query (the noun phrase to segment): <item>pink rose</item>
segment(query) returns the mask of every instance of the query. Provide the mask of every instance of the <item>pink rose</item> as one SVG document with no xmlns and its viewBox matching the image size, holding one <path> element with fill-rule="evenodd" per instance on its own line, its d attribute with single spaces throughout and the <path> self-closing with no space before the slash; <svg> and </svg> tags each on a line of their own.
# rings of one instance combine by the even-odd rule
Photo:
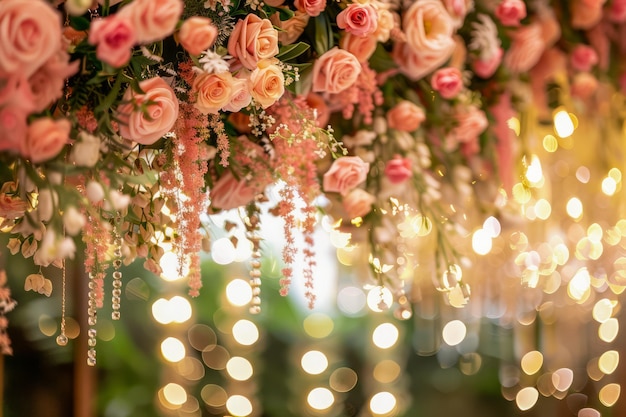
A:
<svg viewBox="0 0 626 417">
<path fill-rule="evenodd" d="M 571 12 L 571 23 L 573 28 L 578 29 L 590 29 L 599 23 L 603 14 L 603 6 L 606 0 L 574 0 L 570 2 Z"/>
<path fill-rule="evenodd" d="M 313 68 L 313 83 L 312 90 L 315 92 L 324 92 L 332 94 L 337 94 L 351 87 L 356 81 L 361 71 L 361 66 L 357 58 L 347 51 L 335 47 L 326 52 L 315 61 Z"/>
<path fill-rule="evenodd" d="M 369 170 L 369 163 L 364 162 L 360 157 L 352 156 L 341 157 L 335 160 L 328 171 L 324 174 L 323 181 L 323 189 L 327 192 L 337 192 L 344 195 L 366 180 Z"/>
<path fill-rule="evenodd" d="M 117 14 L 129 19 L 136 33 L 136 39 L 138 43 L 143 44 L 151 43 L 165 38 L 173 33 L 178 23 L 183 11 L 183 4 L 182 0 L 136 0 L 121 9 Z"/>
<path fill-rule="evenodd" d="M 274 29 L 270 20 L 266 19 L 262 19 L 253 14 L 248 14 L 246 18 L 237 22 L 228 42 L 228 51 L 230 55 L 239 60 L 244 67 L 250 70 L 254 70 L 260 60 L 272 58 L 279 52 L 278 45 L 278 31 Z"/>
<path fill-rule="evenodd" d="M 582 100 L 587 100 L 595 93 L 598 88 L 599 82 L 595 76 L 588 72 L 582 72 L 575 74 L 571 86 L 571 95 L 578 98 Z"/>
<path fill-rule="evenodd" d="M 310 16 L 314 17 L 319 15 L 326 7 L 326 0 L 295 0 L 294 4 L 297 10 L 305 13 Z"/>
<path fill-rule="evenodd" d="M 119 130 L 121 136 L 144 145 L 151 145 L 172 129 L 178 117 L 179 103 L 172 88 L 160 76 L 141 81 L 139 85 L 144 94 L 138 94 L 129 87 L 124 94 L 125 103 L 118 107 L 117 111 L 120 124 Z"/>
<path fill-rule="evenodd" d="M 490 78 L 496 72 L 502 61 L 503 52 L 502 48 L 498 47 L 494 55 L 487 59 L 481 56 L 472 61 L 472 66 L 475 74 L 482 78 Z"/>
<path fill-rule="evenodd" d="M 423 109 L 412 102 L 407 100 L 402 100 L 387 112 L 386 118 L 389 128 L 395 129 L 401 131 L 408 132 L 412 132 L 418 129 L 423 121 L 425 120 L 425 115 Z"/>
<path fill-rule="evenodd" d="M 22 78 L 15 76 L 7 78 L 3 86 L 0 82 L 0 151 L 12 151 L 16 153 L 20 152 L 21 145 L 25 140 L 28 128 L 27 123 L 27 118 L 31 112 L 35 111 L 35 99 L 27 81 Z"/>
<path fill-rule="evenodd" d="M 260 104 L 264 109 L 274 104 L 277 100 L 281 98 L 284 92 L 284 77 L 282 71 L 277 65 L 273 64 L 268 60 L 264 60 L 259 62 L 258 66 L 250 75 L 251 94 L 256 103 Z"/>
<path fill-rule="evenodd" d="M 242 108 L 246 107 L 250 104 L 252 97 L 250 91 L 250 83 L 249 79 L 245 78 L 232 78 L 231 96 L 228 104 L 224 106 L 222 110 L 226 111 L 235 112 L 239 112 Z"/>
<path fill-rule="evenodd" d="M 571 51 L 570 61 L 573 69 L 577 71 L 581 71 L 586 72 L 591 70 L 593 66 L 597 65 L 598 61 L 598 56 L 595 50 L 589 46 L 583 44 L 579 44 Z"/>
<path fill-rule="evenodd" d="M 50 118 L 46 117 L 37 119 L 29 125 L 26 140 L 22 145 L 21 150 L 22 157 L 28 158 L 35 164 L 44 162 L 58 155 L 63 148 L 68 142 L 71 129 L 71 124 L 69 120 L 65 119 L 54 120 Z"/>
<path fill-rule="evenodd" d="M 395 13 L 390 11 L 388 3 L 377 2 L 373 3 L 377 11 L 378 17 L 377 22 L 377 26 L 375 31 L 372 35 L 380 42 L 384 43 L 389 40 L 391 31 L 396 27 L 397 22 L 399 22 L 399 16 Z"/>
<path fill-rule="evenodd" d="M 608 10 L 607 15 L 609 20 L 614 23 L 624 23 L 626 20 L 626 0 L 613 0 Z"/>
<path fill-rule="evenodd" d="M 349 52 L 357 58 L 360 63 L 363 63 L 368 61 L 375 51 L 378 44 L 378 40 L 374 35 L 358 36 L 348 32 L 344 32 L 344 33 L 340 40 L 339 44 L 340 48 Z"/>
<path fill-rule="evenodd" d="M 511 26 L 515 27 L 520 25 L 520 21 L 526 17 L 527 13 L 525 3 L 521 0 L 502 0 L 497 6 L 495 10 L 495 15 L 500 21 L 504 26 Z"/>
<path fill-rule="evenodd" d="M 280 29 L 278 36 L 279 41 L 284 45 L 288 45 L 294 43 L 304 31 L 309 22 L 310 16 L 304 12 L 297 9 L 293 17 L 285 21 L 281 21 L 278 13 L 273 14 L 270 19 L 274 25 Z"/>
<path fill-rule="evenodd" d="M 61 48 L 61 16 L 44 1 L 40 0 L 27 1 L 19 0 L 1 0 L 0 5 L 0 77 L 18 73 L 22 76 L 28 78 L 45 62 Z"/>
<path fill-rule="evenodd" d="M 528 71 L 537 64 L 542 54 L 545 49 L 546 45 L 542 37 L 542 30 L 540 25 L 536 23 L 531 23 L 530 25 L 521 27 L 512 35 L 512 42 L 510 47 L 504 57 L 504 64 L 512 73 L 522 73 Z"/>
<path fill-rule="evenodd" d="M 470 106 L 468 107 L 458 107 L 454 115 L 457 125 L 452 132 L 455 138 L 458 142 L 467 144 L 478 143 L 478 137 L 484 132 L 488 125 L 488 121 L 484 112 L 475 106 Z"/>
<path fill-rule="evenodd" d="M 395 156 L 392 160 L 389 160 L 385 166 L 385 170 L 384 171 L 385 175 L 390 182 L 394 184 L 398 184 L 404 182 L 409 179 L 412 175 L 412 164 L 411 160 L 407 158 L 403 158 L 399 156 Z"/>
<path fill-rule="evenodd" d="M 473 1 L 469 0 L 443 0 L 443 4 L 453 20 L 455 28 L 460 28 L 463 24 L 464 21 L 467 14 L 473 7 Z"/>
<path fill-rule="evenodd" d="M 120 15 L 112 15 L 106 18 L 94 20 L 91 25 L 88 42 L 96 46 L 96 56 L 99 60 L 108 64 L 116 68 L 122 67 L 128 63 L 132 55 L 132 49 L 136 41 L 135 32 L 131 21 Z"/>
<path fill-rule="evenodd" d="M 204 17 L 194 16 L 184 21 L 178 33 L 178 39 L 185 50 L 186 50 L 193 55 L 199 55 L 215 43 L 218 33 L 217 27 L 213 24 L 211 19 Z"/>
<path fill-rule="evenodd" d="M 235 178 L 231 171 L 227 171 L 223 176 L 218 179 L 210 190 L 211 207 L 218 209 L 227 210 L 239 207 L 244 206 L 253 201 L 257 194 L 262 193 L 262 187 L 256 187 L 245 180 Z"/>
<path fill-rule="evenodd" d="M 437 0 L 420 0 L 412 4 L 402 17 L 402 25 L 406 35 L 406 42 L 423 63 L 420 67 L 429 67 L 426 74 L 431 72 L 446 61 L 454 51 L 455 45 L 453 37 L 455 30 L 454 22 L 441 1 Z"/>
<path fill-rule="evenodd" d="M 377 21 L 378 15 L 376 10 L 370 3 L 351 3 L 337 15 L 336 19 L 338 27 L 357 36 L 364 36 L 374 33 L 377 27 Z"/>
<path fill-rule="evenodd" d="M 62 96 L 66 79 L 75 73 L 78 69 L 80 62 L 76 61 L 69 63 L 69 56 L 65 50 L 59 50 L 56 54 L 52 55 L 29 79 L 29 83 L 35 100 L 36 111 L 42 111 L 56 100 Z"/>
<path fill-rule="evenodd" d="M 350 219 L 364 216 L 370 212 L 374 203 L 376 200 L 374 196 L 367 192 L 359 188 L 356 188 L 348 193 L 343 199 L 342 203 L 345 210 Z"/>
<path fill-rule="evenodd" d="M 431 79 L 431 86 L 436 91 L 445 99 L 451 99 L 457 96 L 463 87 L 462 75 L 459 68 L 447 67 L 438 70 L 434 73 Z"/>
<path fill-rule="evenodd" d="M 197 93 L 196 101 L 194 105 L 198 110 L 204 114 L 216 114 L 225 106 L 229 104 L 232 96 L 233 78 L 231 72 L 223 72 L 218 74 L 212 73 L 213 74 L 204 73 L 198 74 L 193 83 L 192 92 Z"/>
</svg>

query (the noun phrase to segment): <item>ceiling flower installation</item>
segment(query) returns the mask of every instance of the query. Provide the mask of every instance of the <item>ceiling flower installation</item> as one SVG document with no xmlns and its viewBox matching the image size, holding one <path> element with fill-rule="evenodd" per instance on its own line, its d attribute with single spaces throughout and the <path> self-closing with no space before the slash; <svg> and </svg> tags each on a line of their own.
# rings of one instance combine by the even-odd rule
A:
<svg viewBox="0 0 626 417">
<path fill-rule="evenodd" d="M 447 317 L 449 325 L 487 319 L 515 332 L 517 364 L 525 377 L 501 378 L 504 394 L 523 410 L 533 407 L 539 395 L 563 398 L 576 389 L 574 371 L 596 384 L 599 397 L 580 407 L 579 417 L 600 415 L 593 403 L 610 408 L 618 400 L 620 386 L 611 381 L 620 356 L 611 346 L 619 330 L 620 295 L 626 287 L 625 223 L 622 195 L 626 4 L 623 0 L 558 2 L 510 0 L 481 1 L 315 0 L 107 0 L 92 1 L 0 0 L 0 179 L 0 229 L 7 234 L 10 255 L 32 259 L 39 272 L 24 277 L 24 289 L 49 296 L 52 291 L 65 291 L 65 261 L 80 258 L 88 281 L 89 365 L 96 365 L 97 314 L 110 290 L 113 321 L 122 318 L 123 267 L 139 260 L 148 272 L 161 276 L 165 264 L 177 264 L 176 275 L 187 280 L 189 297 L 201 293 L 200 254 L 224 255 L 214 236 L 217 222 L 232 246 L 247 250 L 251 293 L 249 313 L 262 313 L 262 266 L 269 247 L 263 231 L 265 218 L 276 217 L 282 235 L 280 293 L 286 296 L 297 280 L 311 309 L 320 301 L 316 288 L 321 279 L 315 232 L 324 228 L 337 252 L 337 267 L 356 277 L 373 294 L 375 311 L 391 311 L 399 321 Z M 0 347 L 10 354 L 6 315 L 15 306 L 0 274 Z M 422 350 L 430 352 L 457 339 L 444 322 L 435 341 Z M 61 268 L 63 283 L 52 282 L 48 270 Z M 68 344 L 63 321 L 57 343 Z M 594 332 L 577 342 L 570 335 Z M 224 221 L 225 211 L 238 214 Z"/>
</svg>

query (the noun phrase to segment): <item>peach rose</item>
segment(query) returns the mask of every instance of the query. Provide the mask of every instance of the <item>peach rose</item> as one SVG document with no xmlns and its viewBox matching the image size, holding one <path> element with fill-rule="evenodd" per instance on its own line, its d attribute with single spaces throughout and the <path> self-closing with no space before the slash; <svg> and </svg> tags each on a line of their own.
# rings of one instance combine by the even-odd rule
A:
<svg viewBox="0 0 626 417">
<path fill-rule="evenodd" d="M 520 21 L 525 18 L 527 14 L 526 7 L 525 3 L 521 0 L 502 0 L 497 6 L 495 10 L 495 15 L 500 21 L 504 26 L 511 26 L 515 27 L 520 25 Z"/>
<path fill-rule="evenodd" d="M 394 129 L 405 132 L 412 132 L 418 129 L 423 121 L 425 120 L 425 115 L 423 109 L 412 102 L 407 100 L 402 100 L 388 111 L 386 116 L 388 127 Z"/>
<path fill-rule="evenodd" d="M 391 183 L 396 184 L 402 183 L 408 180 L 413 175 L 412 168 L 412 164 L 411 160 L 407 158 L 403 158 L 399 156 L 395 156 L 392 160 L 390 160 L 386 163 L 384 172 L 386 177 Z"/>
<path fill-rule="evenodd" d="M 476 75 L 482 78 L 488 78 L 495 74 L 502 61 L 503 52 L 502 48 L 498 47 L 495 54 L 491 57 L 487 59 L 480 57 L 476 58 L 472 63 L 472 67 Z"/>
<path fill-rule="evenodd" d="M 361 71 L 361 66 L 357 58 L 347 51 L 335 47 L 326 52 L 315 61 L 313 68 L 313 83 L 312 90 L 315 92 L 324 92 L 332 94 L 337 94 L 351 87 L 356 81 Z"/>
<path fill-rule="evenodd" d="M 343 195 L 347 195 L 347 193 L 363 182 L 364 182 L 369 171 L 369 163 L 364 162 L 360 157 L 352 156 L 341 157 L 335 160 L 328 171 L 323 175 L 323 189 L 327 192 L 337 192 Z"/>
<path fill-rule="evenodd" d="M 37 119 L 29 125 L 26 139 L 21 148 L 21 155 L 29 159 L 36 164 L 44 162 L 56 156 L 68 142 L 71 129 L 71 124 L 69 120 L 65 119 L 54 120 L 47 117 Z"/>
<path fill-rule="evenodd" d="M 318 16 L 321 12 L 325 10 L 326 6 L 326 0 L 295 0 L 294 4 L 297 10 L 305 13 L 309 16 L 313 17 Z"/>
<path fill-rule="evenodd" d="M 598 61 L 598 55 L 595 50 L 591 47 L 583 44 L 578 44 L 572 51 L 570 57 L 570 61 L 573 69 L 580 71 L 586 72 L 591 70 L 593 66 L 597 65 Z"/>
<path fill-rule="evenodd" d="M 218 74 L 212 73 L 213 74 L 203 73 L 199 74 L 195 79 L 193 83 L 192 91 L 197 93 L 195 107 L 204 114 L 216 114 L 225 106 L 230 102 L 232 94 L 233 78 L 231 72 L 223 72 Z"/>
<path fill-rule="evenodd" d="M 116 15 L 123 16 L 129 19 L 136 33 L 137 42 L 141 44 L 147 44 L 165 38 L 173 33 L 178 23 L 183 11 L 183 4 L 182 0 L 135 0 L 120 10 Z"/>
<path fill-rule="evenodd" d="M 250 91 L 250 83 L 249 79 L 245 78 L 232 78 L 232 85 L 231 96 L 228 104 L 224 106 L 222 110 L 226 111 L 235 112 L 239 112 L 242 108 L 246 107 L 250 104 L 252 97 Z"/>
<path fill-rule="evenodd" d="M 396 25 L 396 21 L 399 21 L 399 17 L 394 13 L 389 10 L 386 3 L 375 2 L 373 4 L 376 8 L 378 16 L 377 25 L 376 29 L 373 34 L 376 39 L 380 42 L 386 42 L 389 40 L 391 31 Z"/>
<path fill-rule="evenodd" d="M 278 45 L 278 32 L 273 26 L 270 20 L 261 18 L 253 14 L 248 14 L 246 18 L 237 22 L 228 42 L 228 51 L 230 55 L 239 60 L 244 67 L 250 70 L 254 70 L 260 60 L 272 58 L 279 52 Z"/>
<path fill-rule="evenodd" d="M 348 193 L 343 199 L 343 206 L 346 212 L 351 219 L 364 216 L 370 212 L 376 199 L 373 195 L 359 188 L 356 188 Z"/>
<path fill-rule="evenodd" d="M 520 27 L 512 36 L 512 42 L 510 47 L 504 57 L 504 64 L 512 73 L 522 73 L 528 71 L 537 64 L 546 46 L 542 36 L 541 26 L 536 23 L 532 23 L 527 26 Z"/>
<path fill-rule="evenodd" d="M 463 87 L 462 75 L 459 68 L 447 67 L 438 70 L 434 73 L 431 79 L 431 86 L 436 91 L 445 99 L 451 99 L 457 96 Z"/>
<path fill-rule="evenodd" d="M 0 55 L 0 77 L 18 73 L 22 76 L 28 78 L 45 62 L 61 48 L 61 16 L 44 1 L 40 0 L 27 1 L 19 0 L 1 0 L 0 5 L 0 26 L 1 30 Z"/>
<path fill-rule="evenodd" d="M 603 14 L 603 6 L 606 0 L 574 0 L 570 2 L 571 12 L 571 23 L 573 28 L 578 29 L 590 29 L 599 23 Z"/>
<path fill-rule="evenodd" d="M 301 35 L 308 24 L 310 16 L 304 12 L 297 9 L 293 17 L 285 21 L 281 21 L 278 13 L 273 14 L 270 19 L 274 25 L 280 29 L 278 36 L 279 41 L 284 45 L 288 45 L 294 43 Z"/>
<path fill-rule="evenodd" d="M 351 3 L 337 15 L 336 20 L 338 27 L 357 36 L 365 36 L 371 34 L 376 30 L 377 24 L 378 14 L 375 8 L 370 3 Z"/>
<path fill-rule="evenodd" d="M 0 190 L 0 217 L 6 219 L 14 219 L 22 217 L 26 209 L 30 208 L 30 204 L 19 197 L 16 193 L 17 188 L 15 182 L 9 181 L 10 182 L 5 182 Z"/>
<path fill-rule="evenodd" d="M 35 100 L 36 111 L 42 111 L 56 100 L 62 96 L 65 83 L 65 79 L 77 72 L 80 62 L 76 61 L 69 63 L 69 56 L 65 50 L 60 50 L 50 57 L 29 79 L 29 83 Z"/>
<path fill-rule="evenodd" d="M 413 3 L 405 13 L 402 20 L 402 25 L 406 35 L 406 41 L 412 48 L 415 53 L 423 57 L 439 57 L 438 61 L 440 66 L 451 55 L 454 49 L 455 45 L 453 38 L 455 32 L 454 23 L 450 15 L 445 8 L 442 2 L 438 0 L 421 0 Z"/>
<path fill-rule="evenodd" d="M 21 144 L 25 139 L 27 132 L 27 118 L 29 114 L 35 110 L 35 99 L 27 81 L 22 78 L 15 76 L 11 76 L 6 80 L 4 85 L 0 87 L 0 151 L 6 151 L 19 152 Z"/>
<path fill-rule="evenodd" d="M 217 27 L 213 23 L 211 19 L 204 17 L 194 16 L 184 21 L 178 33 L 178 39 L 185 50 L 186 50 L 193 55 L 199 55 L 204 51 L 213 45 L 216 40 L 218 33 Z"/>
<path fill-rule="evenodd" d="M 268 60 L 259 61 L 258 67 L 250 74 L 251 94 L 256 103 L 261 105 L 264 109 L 274 104 L 277 100 L 281 98 L 284 92 L 284 77 L 280 68 Z"/>
<path fill-rule="evenodd" d="M 571 87 L 571 95 L 578 98 L 582 100 L 587 100 L 595 93 L 598 88 L 599 83 L 596 77 L 592 74 L 588 72 L 580 72 L 575 75 Z"/>
<path fill-rule="evenodd" d="M 160 76 L 141 81 L 139 85 L 144 94 L 135 93 L 130 87 L 126 91 L 123 98 L 126 103 L 118 107 L 117 111 L 120 124 L 119 130 L 121 136 L 144 145 L 151 145 L 172 129 L 178 117 L 179 103 L 173 90 Z"/>
<path fill-rule="evenodd" d="M 209 194 L 212 208 L 217 209 L 227 210 L 239 207 L 244 206 L 253 201 L 257 194 L 262 193 L 262 188 L 249 184 L 246 180 L 235 178 L 231 171 L 227 171 L 223 176 L 218 179 L 210 190 Z"/>
<path fill-rule="evenodd" d="M 405 42 L 396 42 L 392 51 L 392 57 L 402 73 L 409 78 L 415 81 L 422 78 L 441 66 L 448 60 L 454 51 L 455 47 L 455 42 L 450 43 L 451 49 L 445 53 L 435 54 L 425 54 L 415 51 L 412 46 Z"/>
<path fill-rule="evenodd" d="M 472 0 L 443 0 L 443 4 L 450 15 L 454 24 L 455 28 L 459 28 L 463 26 L 464 21 L 467 14 L 469 12 L 473 9 L 474 3 Z"/>
<path fill-rule="evenodd" d="M 94 20 L 91 24 L 91 27 L 88 40 L 92 45 L 96 45 L 96 56 L 99 60 L 108 64 L 116 68 L 122 67 L 128 63 L 132 55 L 132 49 L 136 41 L 136 34 L 133 26 L 130 20 L 120 15 L 112 15 L 106 18 Z"/>
<path fill-rule="evenodd" d="M 458 108 L 454 115 L 454 117 L 458 125 L 452 130 L 456 140 L 461 143 L 469 143 L 478 142 L 478 137 L 488 127 L 488 121 L 484 112 L 475 106 L 470 106 L 465 108 Z"/>
<path fill-rule="evenodd" d="M 363 63 L 368 61 L 375 51 L 378 43 L 378 41 L 374 35 L 358 36 L 348 32 L 345 32 L 341 38 L 339 43 L 339 47 L 353 54 L 357 58 L 359 62 Z"/>
</svg>

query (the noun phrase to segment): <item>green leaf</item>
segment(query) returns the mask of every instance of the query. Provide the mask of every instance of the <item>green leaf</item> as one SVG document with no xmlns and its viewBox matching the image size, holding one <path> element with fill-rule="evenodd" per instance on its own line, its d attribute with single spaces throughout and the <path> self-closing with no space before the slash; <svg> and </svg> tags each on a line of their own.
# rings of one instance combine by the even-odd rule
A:
<svg viewBox="0 0 626 417">
<path fill-rule="evenodd" d="M 123 78 L 119 73 L 113 85 L 111 90 L 104 99 L 95 109 L 95 114 L 100 113 L 105 111 L 111 108 L 117 97 L 121 89 L 122 79 Z"/>
<path fill-rule="evenodd" d="M 295 14 L 293 11 L 288 8 L 284 7 L 280 7 L 278 8 L 271 8 L 274 10 L 278 12 L 279 14 L 279 18 L 281 21 L 285 21 L 291 19 Z"/>
<path fill-rule="evenodd" d="M 331 24 L 328 17 L 324 12 L 318 16 L 314 18 L 315 33 L 314 48 L 317 53 L 321 55 L 327 51 L 332 47 L 332 42 L 333 36 Z"/>
<path fill-rule="evenodd" d="M 296 44 L 286 45 L 280 48 L 280 53 L 275 57 L 284 62 L 288 62 L 296 58 L 304 53 L 309 49 L 309 45 L 303 42 L 300 42 Z"/>
<path fill-rule="evenodd" d="M 78 31 L 85 31 L 89 29 L 90 25 L 90 21 L 86 18 L 82 16 L 70 16 L 70 26 L 74 29 Z"/>
</svg>

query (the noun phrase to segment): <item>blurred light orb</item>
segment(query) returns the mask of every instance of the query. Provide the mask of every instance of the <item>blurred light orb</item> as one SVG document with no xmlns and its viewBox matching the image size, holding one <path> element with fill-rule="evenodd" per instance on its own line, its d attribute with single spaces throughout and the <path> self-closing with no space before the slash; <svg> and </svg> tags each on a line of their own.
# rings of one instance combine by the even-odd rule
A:
<svg viewBox="0 0 626 417">
<path fill-rule="evenodd" d="M 251 414 L 253 410 L 252 404 L 248 398 L 242 395 L 231 395 L 226 402 L 226 407 L 229 413 L 234 417 L 245 417 Z"/>
<path fill-rule="evenodd" d="M 163 387 L 163 395 L 166 400 L 173 405 L 179 406 L 183 404 L 187 401 L 187 394 L 185 390 L 181 385 L 174 383 L 169 383 Z"/>
<path fill-rule="evenodd" d="M 521 411 L 525 411 L 531 409 L 536 403 L 539 397 L 539 391 L 533 387 L 525 387 L 518 392 L 515 399 L 518 407 Z"/>
<path fill-rule="evenodd" d="M 451 346 L 455 346 L 461 343 L 465 339 L 467 332 L 466 325 L 462 321 L 458 320 L 452 320 L 445 325 L 442 331 L 442 335 L 444 342 Z"/>
<path fill-rule="evenodd" d="M 335 400 L 333 393 L 329 389 L 321 387 L 317 387 L 310 391 L 307 397 L 307 402 L 312 409 L 319 410 L 325 410 L 332 406 Z"/>
<path fill-rule="evenodd" d="M 225 238 L 220 238 L 214 241 L 211 250 L 211 255 L 214 262 L 220 265 L 227 265 L 235 261 L 236 257 L 236 250 L 233 244 L 229 238 L 223 237 Z"/>
<path fill-rule="evenodd" d="M 162 354 L 167 361 L 172 362 L 179 362 L 184 358 L 186 354 L 186 350 L 184 344 L 178 339 L 173 337 L 169 337 L 162 341 L 161 346 L 161 350 Z"/>
<path fill-rule="evenodd" d="M 572 219 L 576 220 L 581 218 L 583 214 L 583 205 L 580 199 L 576 197 L 572 197 L 568 201 L 566 205 L 566 209 L 567 213 Z"/>
<path fill-rule="evenodd" d="M 191 305 L 188 300 L 180 296 L 173 296 L 169 301 L 169 310 L 173 313 L 172 317 L 172 321 L 178 323 L 183 323 L 190 319 L 192 315 L 192 309 Z"/>
<path fill-rule="evenodd" d="M 303 322 L 303 326 L 306 333 L 310 336 L 319 339 L 325 338 L 331 334 L 334 328 L 334 323 L 331 317 L 325 314 L 321 313 L 313 313 L 306 317 Z"/>
<path fill-rule="evenodd" d="M 599 396 L 600 402 L 607 407 L 612 407 L 618 401 L 621 392 L 621 388 L 620 384 L 616 383 L 610 383 L 600 389 Z"/>
<path fill-rule="evenodd" d="M 526 177 L 529 182 L 534 184 L 538 183 L 542 180 L 543 176 L 541 164 L 538 157 L 536 155 L 532 155 L 530 164 L 528 165 L 526 173 Z"/>
<path fill-rule="evenodd" d="M 397 402 L 396 397 L 392 393 L 388 392 L 378 392 L 371 398 L 369 406 L 373 414 L 384 415 L 389 413 L 395 409 Z"/>
<path fill-rule="evenodd" d="M 479 255 L 486 255 L 491 251 L 492 247 L 492 238 L 488 232 L 483 229 L 478 229 L 473 233 L 472 240 L 472 247 L 475 253 Z"/>
<path fill-rule="evenodd" d="M 521 360 L 521 367 L 524 372 L 528 375 L 532 375 L 539 371 L 543 365 L 543 356 L 541 352 L 537 351 L 530 351 L 523 356 Z"/>
<path fill-rule="evenodd" d="M 231 281 L 226 287 L 226 295 L 227 299 L 231 305 L 238 307 L 244 306 L 250 303 L 253 297 L 251 285 L 245 280 L 239 278 Z"/>
<path fill-rule="evenodd" d="M 325 354 L 316 350 L 312 350 L 307 352 L 302 356 L 301 361 L 301 365 L 304 371 L 309 374 L 314 375 L 320 374 L 326 370 L 328 366 L 328 360 Z"/>
<path fill-rule="evenodd" d="M 611 318 L 599 325 L 598 334 L 599 338 L 606 343 L 610 343 L 614 341 L 618 334 L 619 330 L 619 321 L 615 318 Z"/>
<path fill-rule="evenodd" d="M 573 381 L 573 377 L 574 375 L 572 370 L 568 368 L 561 368 L 557 370 L 552 374 L 552 382 L 555 388 L 559 391 L 563 392 L 567 391 L 570 387 Z"/>
<path fill-rule="evenodd" d="M 162 256 L 159 262 L 162 272 L 160 276 L 162 279 L 169 282 L 181 279 L 187 276 L 189 272 L 189 258 L 184 256 L 182 268 L 181 270 L 181 256 L 171 251 L 167 251 Z"/>
<path fill-rule="evenodd" d="M 229 359 L 226 365 L 226 369 L 229 375 L 234 379 L 238 381 L 245 381 L 251 378 L 253 374 L 253 368 L 251 363 L 247 359 L 240 357 L 234 356 Z"/>
<path fill-rule="evenodd" d="M 592 315 L 595 320 L 600 323 L 604 323 L 610 319 L 613 312 L 613 304 L 608 298 L 604 298 L 597 301 L 594 306 L 592 311 Z"/>
<path fill-rule="evenodd" d="M 248 320 L 242 319 L 233 324 L 232 333 L 234 338 L 239 344 L 247 346 L 254 344 L 259 338 L 259 331 L 256 325 L 252 322 Z"/>
<path fill-rule="evenodd" d="M 367 303 L 366 297 L 362 289 L 354 286 L 347 286 L 340 290 L 337 296 L 337 304 L 339 309 L 345 314 L 349 316 L 354 316 L 360 314 L 363 310 Z"/>
<path fill-rule="evenodd" d="M 611 350 L 605 352 L 600 356 L 598 365 L 600 370 L 607 375 L 612 374 L 616 369 L 619 363 L 619 353 L 615 350 Z"/>
<path fill-rule="evenodd" d="M 607 178 L 604 178 L 601 185 L 602 191 L 605 195 L 610 196 L 614 195 L 617 189 L 617 184 L 614 179 L 610 177 L 605 177 Z"/>
<path fill-rule="evenodd" d="M 397 327 L 391 323 L 382 323 L 376 327 L 372 335 L 373 344 L 382 349 L 387 349 L 393 346 L 397 342 L 399 335 L 399 331 Z"/>
<path fill-rule="evenodd" d="M 492 238 L 496 238 L 500 235 L 501 231 L 501 225 L 499 221 L 494 217 L 493 216 L 489 216 L 483 223 L 482 227 L 488 235 Z"/>
<path fill-rule="evenodd" d="M 172 322 L 172 317 L 171 317 L 169 300 L 163 299 L 165 298 L 160 298 L 153 303 L 152 308 L 152 314 L 154 318 L 158 323 L 163 324 L 168 324 Z"/>
<path fill-rule="evenodd" d="M 566 138 L 572 135 L 575 129 L 574 121 L 569 113 L 564 110 L 559 110 L 554 116 L 554 128 L 557 135 L 561 138 Z"/>
<path fill-rule="evenodd" d="M 384 287 L 377 286 L 369 290 L 367 297 L 367 304 L 370 310 L 377 312 L 381 312 L 386 310 L 392 305 L 393 301 L 393 296 L 390 290 Z"/>
</svg>

